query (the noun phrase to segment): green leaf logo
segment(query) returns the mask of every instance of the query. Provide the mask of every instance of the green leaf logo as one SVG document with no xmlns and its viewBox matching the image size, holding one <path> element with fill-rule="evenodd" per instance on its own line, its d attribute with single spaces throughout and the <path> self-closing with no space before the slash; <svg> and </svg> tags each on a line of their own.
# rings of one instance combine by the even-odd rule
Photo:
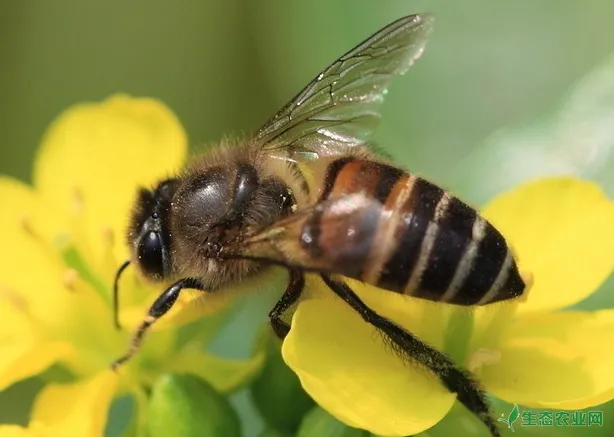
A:
<svg viewBox="0 0 614 437">
<path fill-rule="evenodd" d="M 513 432 L 515 432 L 514 428 L 513 427 L 513 423 L 517 420 L 520 415 L 519 408 L 517 404 L 514 404 L 514 406 L 507 419 L 502 418 L 498 418 L 498 421 L 502 422 L 507 424 L 509 429 Z"/>
</svg>

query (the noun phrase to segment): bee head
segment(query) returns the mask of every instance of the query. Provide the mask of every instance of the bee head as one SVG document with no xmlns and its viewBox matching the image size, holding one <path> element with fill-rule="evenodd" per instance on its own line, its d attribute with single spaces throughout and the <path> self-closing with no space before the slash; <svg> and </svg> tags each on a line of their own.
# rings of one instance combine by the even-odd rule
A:
<svg viewBox="0 0 614 437">
<path fill-rule="evenodd" d="M 171 269 L 171 254 L 170 250 L 171 236 L 169 229 L 169 218 L 172 199 L 177 187 L 177 180 L 173 179 L 161 181 L 154 190 L 140 189 L 133 210 L 127 237 L 129 245 L 132 249 L 132 259 L 146 277 L 152 280 L 163 280 L 169 276 Z"/>
</svg>

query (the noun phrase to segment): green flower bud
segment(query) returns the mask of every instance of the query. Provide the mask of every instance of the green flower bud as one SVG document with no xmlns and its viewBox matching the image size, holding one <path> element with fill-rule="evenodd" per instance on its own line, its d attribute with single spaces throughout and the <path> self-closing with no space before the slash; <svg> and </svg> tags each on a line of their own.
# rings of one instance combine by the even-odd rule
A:
<svg viewBox="0 0 614 437">
<path fill-rule="evenodd" d="M 283 433 L 294 434 L 298 428 L 305 413 L 313 407 L 314 402 L 304 391 L 297 376 L 289 369 L 281 357 L 279 340 L 271 332 L 267 331 L 262 336 L 258 345 L 266 351 L 266 360 L 262 372 L 252 383 L 250 393 L 255 406 L 268 424 Z"/>
<path fill-rule="evenodd" d="M 158 379 L 153 388 L 148 412 L 147 427 L 149 437 L 166 437 L 170 436 L 185 437 L 241 437 L 241 431 L 237 415 L 230 405 L 227 399 L 223 397 L 204 381 L 192 375 L 167 374 Z"/>
<path fill-rule="evenodd" d="M 288 437 L 281 432 L 273 428 L 268 428 L 264 429 L 259 435 L 258 433 L 258 437 Z"/>
<path fill-rule="evenodd" d="M 314 407 L 304 418 L 298 432 L 297 437 L 368 437 L 372 434 L 366 431 L 349 427 L 336 419 L 320 407 Z"/>
</svg>

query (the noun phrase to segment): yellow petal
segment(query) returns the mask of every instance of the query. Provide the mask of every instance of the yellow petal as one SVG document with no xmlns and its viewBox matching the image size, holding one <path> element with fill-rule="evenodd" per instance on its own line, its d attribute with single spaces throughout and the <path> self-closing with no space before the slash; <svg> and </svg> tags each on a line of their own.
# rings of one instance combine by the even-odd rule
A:
<svg viewBox="0 0 614 437">
<path fill-rule="evenodd" d="M 53 203 L 46 203 L 29 185 L 12 178 L 0 175 L 0 201 L 2 205 L 2 213 L 0 217 L 0 223 L 3 227 L 8 224 L 16 229 L 27 232 L 32 237 L 40 238 L 43 243 L 50 244 L 58 234 L 66 230 L 66 223 L 62 222 L 60 212 Z M 6 247 L 15 247 L 6 245 Z"/>
<path fill-rule="evenodd" d="M 614 398 L 614 352 L 610 346 L 614 337 L 614 309 L 595 312 L 566 312 L 526 316 L 518 319 L 511 327 L 509 337 L 500 345 L 500 361 L 484 366 L 477 374 L 488 390 L 497 396 L 511 403 L 518 403 L 529 407 L 561 409 L 581 409 L 597 405 Z"/>
<path fill-rule="evenodd" d="M 57 361 L 76 357 L 82 362 L 84 356 L 73 354 L 76 336 L 84 335 L 87 327 L 96 335 L 104 325 L 99 323 L 101 306 L 96 304 L 100 299 L 87 283 L 73 270 L 66 267 L 52 241 L 58 228 L 44 228 L 55 220 L 51 209 L 45 210 L 43 199 L 26 185 L 8 178 L 0 178 L 0 201 L 7 210 L 0 217 L 0 239 L 8 250 L 0 250 L 0 319 L 7 328 L 0 335 L 3 347 L 0 357 L 0 387 L 38 373 Z M 85 340 L 84 345 L 91 345 L 94 337 L 90 336 Z M 110 314 L 104 320 L 110 326 Z"/>
<path fill-rule="evenodd" d="M 70 343 L 64 342 L 50 342 L 42 344 L 31 344 L 25 345 L 21 344 L 3 345 L 2 353 L 0 353 L 0 390 L 5 388 L 16 382 L 38 374 L 45 370 L 54 363 L 74 353 L 74 349 Z"/>
<path fill-rule="evenodd" d="M 150 185 L 176 171 L 183 161 L 187 150 L 186 136 L 180 124 L 172 112 L 161 103 L 151 99 L 136 99 L 120 95 L 112 97 L 101 103 L 90 103 L 74 106 L 62 114 L 51 126 L 45 136 L 35 164 L 34 175 L 35 186 L 44 198 L 58 206 L 68 218 L 81 214 L 86 247 L 79 248 L 95 258 L 89 262 L 101 263 L 104 255 L 103 240 L 109 238 L 109 228 L 116 243 L 115 255 L 120 259 L 126 258 L 126 249 L 122 243 L 128 216 L 137 185 Z"/>
<path fill-rule="evenodd" d="M 105 371 L 88 380 L 82 380 L 72 384 L 52 385 L 45 387 L 36 399 L 31 416 L 31 423 L 39 423 L 49 430 L 50 435 L 61 436 L 99 437 L 104 434 L 109 407 L 116 391 L 118 375 L 111 371 Z"/>
<path fill-rule="evenodd" d="M 63 282 L 65 269 L 57 252 L 53 250 L 51 242 L 54 227 L 60 224 L 50 208 L 45 215 L 44 205 L 39 197 L 26 185 L 13 179 L 0 177 L 0 200 L 3 210 L 0 216 L 0 238 L 3 248 L 0 252 L 0 306 L 5 301 L 18 305 L 35 320 L 44 324 L 53 324 L 54 320 L 65 317 L 63 313 L 68 293 Z"/>
<path fill-rule="evenodd" d="M 73 354 L 62 362 L 76 375 L 90 375 L 103 369 L 108 370 L 111 360 L 116 354 L 120 346 L 124 346 L 128 340 L 122 342 L 126 333 L 116 330 L 113 325 L 111 313 L 105 301 L 84 280 L 76 279 L 74 289 L 67 298 L 67 307 L 63 324 L 54 327 L 55 338 L 67 339 L 78 350 L 78 354 Z"/>
<path fill-rule="evenodd" d="M 348 425 L 382 435 L 411 435 L 416 434 L 434 425 L 448 412 L 456 397 L 444 389 L 433 375 L 422 369 L 407 364 L 386 347 L 370 325 L 366 324 L 351 308 L 334 296 L 310 299 L 301 302 L 292 320 L 292 329 L 282 345 L 282 353 L 285 361 L 299 377 L 304 388 L 319 404 L 334 416 Z M 360 296 L 370 295 L 367 303 L 372 306 L 378 294 L 362 292 Z"/>
<path fill-rule="evenodd" d="M 10 296 L 6 294 L 4 296 L 0 295 L 0 318 L 3 327 L 0 331 L 0 373 L 0 390 L 1 390 L 18 381 L 42 372 L 52 364 L 74 352 L 72 346 L 65 342 L 44 342 L 43 333 L 38 331 L 38 327 L 32 324 L 28 315 L 24 312 L 25 308 L 21 307 L 17 295 L 12 301 Z"/>
<path fill-rule="evenodd" d="M 0 427 L 0 435 L 4 437 L 28 437 L 32 435 L 26 428 L 20 426 L 14 425 L 4 425 Z"/>
<path fill-rule="evenodd" d="M 538 180 L 526 184 L 496 198 L 484 209 L 484 214 L 507 238 L 518 257 L 521 271 L 529 271 L 533 276 L 533 286 L 529 293 L 527 302 L 519 306 L 519 313 L 562 308 L 575 304 L 593 293 L 607 278 L 614 268 L 614 204 L 595 183 L 567 177 L 558 177 Z"/>
<path fill-rule="evenodd" d="M 49 435 L 42 427 L 38 426 L 31 426 L 27 428 L 22 427 L 17 425 L 0 425 L 0 436 L 5 437 L 43 437 Z"/>
<path fill-rule="evenodd" d="M 0 435 L 4 437 L 29 437 L 32 435 L 27 429 L 20 426 L 14 425 L 4 425 L 0 427 Z"/>
</svg>

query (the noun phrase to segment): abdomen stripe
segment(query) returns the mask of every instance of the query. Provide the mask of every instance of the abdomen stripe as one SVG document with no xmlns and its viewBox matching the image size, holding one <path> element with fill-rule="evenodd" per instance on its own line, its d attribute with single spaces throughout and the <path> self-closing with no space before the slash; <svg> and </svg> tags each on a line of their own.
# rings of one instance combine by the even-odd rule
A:
<svg viewBox="0 0 614 437">
<path fill-rule="evenodd" d="M 464 279 L 473 260 L 477 247 L 474 240 L 474 226 L 478 221 L 476 212 L 456 198 L 451 197 L 444 219 L 439 221 L 439 231 L 435 239 L 434 246 L 429 257 L 426 268 L 414 296 L 435 300 L 449 299 L 454 294 Z"/>
<path fill-rule="evenodd" d="M 398 213 L 403 217 L 394 235 L 399 242 L 389 259 L 385 264 L 377 285 L 388 290 L 402 291 L 410 280 L 413 271 L 420 256 L 422 245 L 429 225 L 435 216 L 436 208 L 444 194 L 443 190 L 423 179 L 418 178 L 414 184 L 411 195 Z"/>
<path fill-rule="evenodd" d="M 455 296 L 453 296 L 448 302 L 463 305 L 473 305 L 480 301 L 488 291 L 492 287 L 504 266 L 508 251 L 506 242 L 497 230 L 491 225 L 484 220 L 484 233 L 483 237 L 479 243 L 475 259 L 467 276 Z"/>
</svg>

